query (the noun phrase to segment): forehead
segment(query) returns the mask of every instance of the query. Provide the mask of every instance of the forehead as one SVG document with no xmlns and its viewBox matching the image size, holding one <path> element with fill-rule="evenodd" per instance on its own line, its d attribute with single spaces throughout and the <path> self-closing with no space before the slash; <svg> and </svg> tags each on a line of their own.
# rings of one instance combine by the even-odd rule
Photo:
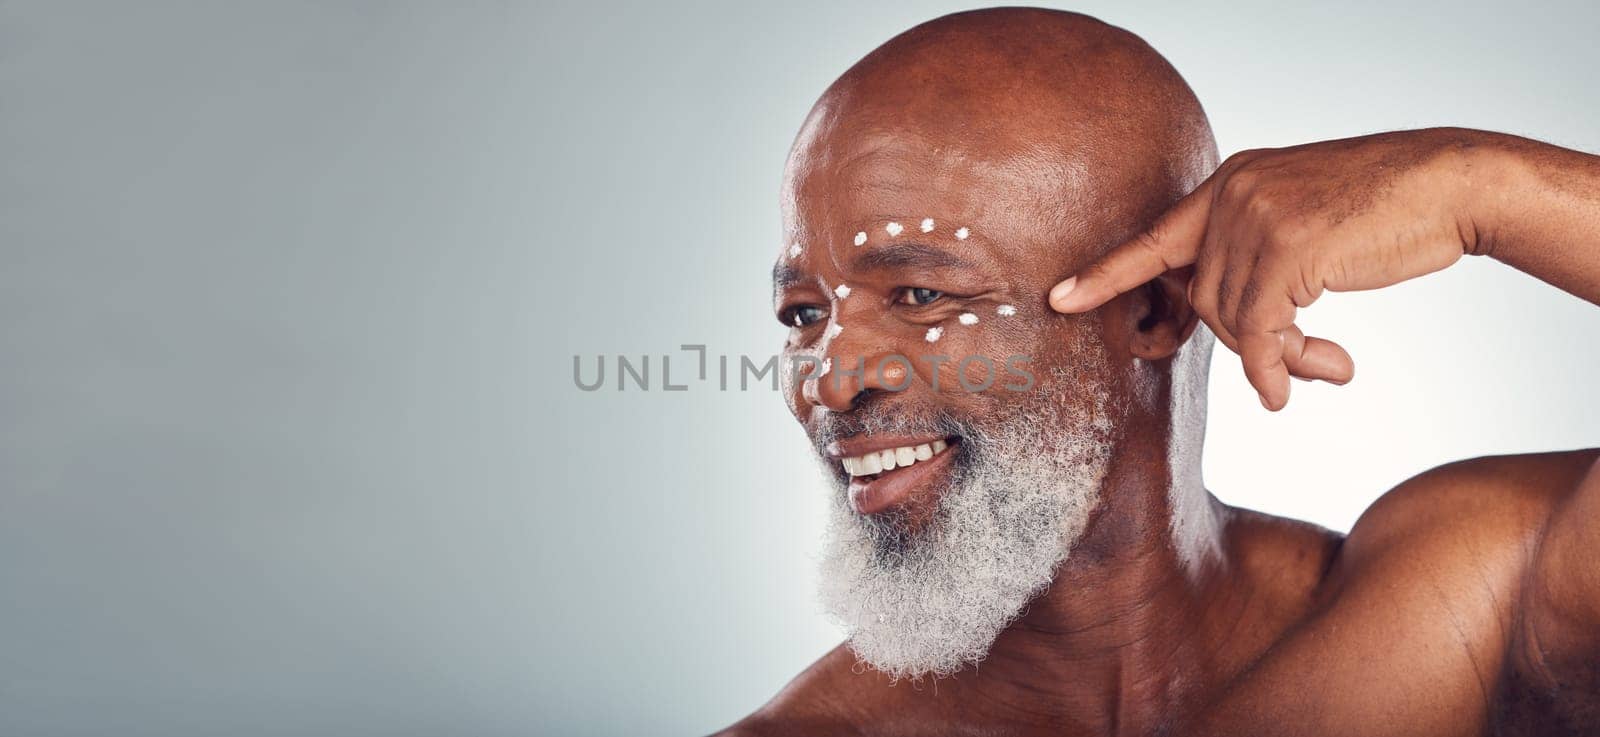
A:
<svg viewBox="0 0 1600 737">
<path fill-rule="evenodd" d="M 1032 188 L 1019 170 L 1021 162 L 989 156 L 981 157 L 896 130 L 853 135 L 845 132 L 798 147 L 785 174 L 785 215 L 797 220 L 921 211 L 932 207 L 975 214 L 999 206 L 1013 207 L 1027 203 Z M 997 202 L 994 196 L 1002 192 L 1010 195 Z"/>
<path fill-rule="evenodd" d="M 1046 156 L 1025 146 L 992 144 L 979 152 L 890 129 L 855 133 L 834 130 L 826 136 L 804 130 L 786 169 L 782 203 L 786 242 L 833 245 L 888 222 L 900 222 L 913 229 L 924 219 L 933 219 L 942 231 L 967 226 L 1002 258 L 1048 256 L 1053 262 L 1070 263 L 1072 253 L 1105 238 L 1103 233 L 1115 218 L 1106 216 L 1108 205 L 1085 165 L 1060 156 Z"/>
</svg>

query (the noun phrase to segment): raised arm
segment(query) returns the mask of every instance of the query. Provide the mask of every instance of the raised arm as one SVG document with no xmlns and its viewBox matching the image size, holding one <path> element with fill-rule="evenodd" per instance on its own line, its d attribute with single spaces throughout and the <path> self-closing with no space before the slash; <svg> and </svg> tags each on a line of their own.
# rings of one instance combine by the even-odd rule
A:
<svg viewBox="0 0 1600 737">
<path fill-rule="evenodd" d="M 1499 171 L 1478 195 L 1485 201 L 1478 206 L 1495 214 L 1484 223 L 1486 230 L 1476 234 L 1476 247 L 1471 253 L 1490 256 L 1592 303 L 1600 304 L 1600 157 L 1508 135 L 1462 131 L 1469 136 L 1481 137 L 1485 164 Z"/>
<path fill-rule="evenodd" d="M 1304 336 L 1294 322 L 1297 309 L 1310 305 L 1326 290 L 1349 291 L 1379 288 L 1448 267 L 1464 255 L 1489 255 L 1586 300 L 1600 304 L 1600 158 L 1509 135 L 1461 129 L 1430 129 L 1390 133 L 1277 149 L 1244 151 L 1229 158 L 1213 175 L 1142 234 L 1114 248 L 1051 291 L 1051 304 L 1060 312 L 1087 311 L 1168 271 L 1192 267 L 1188 295 L 1198 314 L 1226 346 L 1241 355 L 1245 373 L 1269 409 L 1279 409 L 1287 403 L 1290 375 L 1342 383 L 1353 375 L 1353 361 L 1337 343 Z"/>
</svg>

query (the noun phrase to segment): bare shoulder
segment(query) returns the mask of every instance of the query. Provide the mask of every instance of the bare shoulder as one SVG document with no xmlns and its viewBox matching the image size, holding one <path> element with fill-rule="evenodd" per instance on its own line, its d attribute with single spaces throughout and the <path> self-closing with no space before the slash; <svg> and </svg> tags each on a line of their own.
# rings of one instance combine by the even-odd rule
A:
<svg viewBox="0 0 1600 737">
<path fill-rule="evenodd" d="M 823 734 L 836 735 L 854 734 L 852 725 L 858 715 L 861 691 L 863 675 L 857 673 L 856 659 L 846 646 L 841 644 L 820 658 L 797 676 L 766 704 L 746 718 L 718 733 L 714 737 L 780 737 Z"/>
<path fill-rule="evenodd" d="M 1355 574 L 1374 564 L 1391 564 L 1401 556 L 1416 565 L 1456 567 L 1450 563 L 1469 565 L 1492 563 L 1525 566 L 1553 509 L 1569 495 L 1600 454 L 1600 448 L 1554 452 L 1480 457 L 1449 463 L 1416 475 L 1380 497 L 1351 528 L 1334 573 L 1341 575 Z"/>
<path fill-rule="evenodd" d="M 1343 539 L 1300 531 L 1273 520 L 1273 549 L 1301 550 L 1293 558 L 1280 553 L 1261 556 L 1262 561 L 1301 562 L 1281 590 L 1294 593 L 1309 575 L 1317 577 L 1308 596 L 1286 599 L 1287 624 L 1206 716 L 1201 733 L 1240 733 L 1241 726 L 1278 733 L 1321 733 L 1336 714 L 1348 733 L 1383 733 L 1395 724 L 1406 723 L 1411 734 L 1475 734 L 1491 723 L 1506 724 L 1497 714 L 1505 700 L 1504 683 L 1527 607 L 1522 592 L 1553 520 L 1600 454 L 1599 449 L 1486 457 L 1445 464 L 1402 482 L 1372 505 Z M 1298 544 L 1286 549 L 1285 537 Z"/>
<path fill-rule="evenodd" d="M 1600 712 L 1600 670 L 1593 669 L 1592 617 L 1576 623 L 1551 620 L 1552 611 L 1570 611 L 1570 603 L 1588 598 L 1581 594 L 1553 594 L 1550 579 L 1569 584 L 1577 567 L 1562 564 L 1565 550 L 1593 550 L 1594 515 L 1574 514 L 1574 502 L 1581 506 L 1596 497 L 1590 475 L 1600 456 L 1600 448 L 1477 458 L 1440 466 L 1408 480 L 1378 500 L 1353 527 L 1328 584 L 1333 599 L 1352 613 L 1342 621 L 1406 633 L 1409 641 L 1430 645 L 1406 660 L 1411 671 L 1429 670 L 1436 683 L 1462 684 L 1452 711 L 1504 734 L 1576 734 L 1572 725 L 1591 723 Z"/>
</svg>

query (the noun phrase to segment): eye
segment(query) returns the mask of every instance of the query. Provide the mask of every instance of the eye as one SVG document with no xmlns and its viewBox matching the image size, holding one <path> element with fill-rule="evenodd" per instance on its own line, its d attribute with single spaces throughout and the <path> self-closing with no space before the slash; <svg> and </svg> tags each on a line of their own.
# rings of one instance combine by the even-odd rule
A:
<svg viewBox="0 0 1600 737">
<path fill-rule="evenodd" d="M 784 310 L 780 315 L 780 319 L 784 324 L 798 328 L 804 328 L 825 318 L 827 313 L 825 308 L 813 305 L 802 305 Z"/>
<path fill-rule="evenodd" d="M 903 290 L 901 296 L 897 299 L 897 303 L 918 306 L 928 305 L 942 298 L 945 294 L 937 290 L 917 287 L 908 287 Z"/>
</svg>

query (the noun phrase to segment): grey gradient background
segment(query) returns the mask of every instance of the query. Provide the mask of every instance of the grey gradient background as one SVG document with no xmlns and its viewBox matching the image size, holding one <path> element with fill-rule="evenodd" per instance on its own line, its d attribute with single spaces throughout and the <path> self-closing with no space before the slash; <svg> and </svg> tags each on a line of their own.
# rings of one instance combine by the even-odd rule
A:
<svg viewBox="0 0 1600 737">
<path fill-rule="evenodd" d="M 785 336 L 769 313 L 767 271 L 778 246 L 776 192 L 782 159 L 803 114 L 830 80 L 873 46 L 912 24 L 965 6 L 933 2 L 561 6 L 499 3 L 0 3 L 0 735 L 626 735 L 706 733 L 748 713 L 839 637 L 811 596 L 824 500 L 800 435 L 773 391 L 578 392 L 571 356 L 674 354 L 675 381 L 690 378 L 680 343 L 705 343 L 713 355 L 772 354 Z M 1308 331 L 1341 339 L 1358 361 L 1358 379 L 1345 389 L 1300 384 L 1286 413 L 1262 412 L 1227 352 L 1214 369 L 1206 480 L 1226 500 L 1343 528 L 1381 491 L 1428 466 L 1467 455 L 1600 445 L 1599 309 L 1490 262 L 1476 261 L 1384 292 L 1333 296 L 1304 315 Z M 1073 5 L 1145 36 L 1185 74 L 1207 107 L 1223 151 L 1446 123 L 1506 130 L 1600 152 L 1600 10 L 1592 3 L 1481 6 L 1391 2 L 1293 7 L 1265 2 Z"/>
</svg>

